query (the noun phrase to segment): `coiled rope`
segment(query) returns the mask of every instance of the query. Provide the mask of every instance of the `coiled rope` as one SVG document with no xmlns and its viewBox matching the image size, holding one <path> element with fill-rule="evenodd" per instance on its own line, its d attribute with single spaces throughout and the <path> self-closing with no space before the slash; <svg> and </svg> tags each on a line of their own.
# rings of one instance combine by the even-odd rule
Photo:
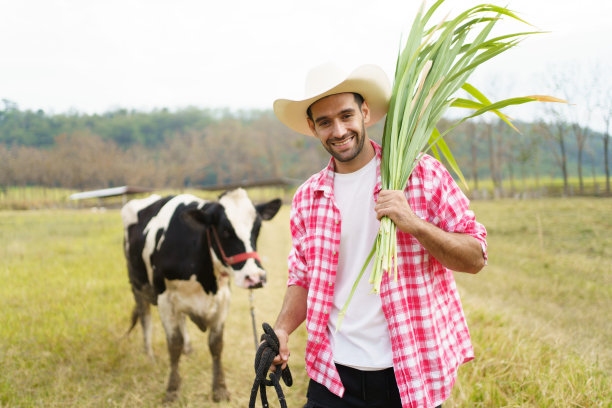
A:
<svg viewBox="0 0 612 408">
<path fill-rule="evenodd" d="M 269 408 L 266 392 L 266 386 L 274 386 L 281 406 L 281 408 L 287 408 L 287 404 L 280 383 L 280 378 L 282 378 L 285 384 L 290 387 L 292 384 L 292 377 L 288 366 L 283 370 L 281 370 L 281 365 L 275 365 L 275 372 L 270 372 L 269 379 L 265 378 L 274 359 L 279 353 L 279 341 L 274 331 L 270 325 L 264 322 L 262 325 L 264 332 L 261 337 L 262 342 L 257 350 L 255 358 L 255 369 L 256 377 L 251 392 L 249 408 L 254 408 L 257 395 L 259 389 L 262 404 L 263 408 Z"/>
</svg>

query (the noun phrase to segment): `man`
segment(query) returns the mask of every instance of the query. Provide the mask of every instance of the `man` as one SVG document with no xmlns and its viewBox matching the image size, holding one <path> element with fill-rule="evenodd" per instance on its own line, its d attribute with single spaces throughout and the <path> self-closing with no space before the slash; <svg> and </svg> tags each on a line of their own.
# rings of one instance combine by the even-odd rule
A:
<svg viewBox="0 0 612 408">
<path fill-rule="evenodd" d="M 275 101 L 273 110 L 281 122 L 300 133 L 317 137 L 331 156 L 329 165 L 300 186 L 293 199 L 290 222 L 293 246 L 289 256 L 289 279 L 284 301 L 274 328 L 280 342 L 280 353 L 273 363 L 286 365 L 289 357 L 289 336 L 305 319 L 308 336 L 306 350 L 306 367 L 310 380 L 306 407 L 432 407 L 440 405 L 450 394 L 459 364 L 473 359 L 473 350 L 452 271 L 478 273 L 486 263 L 486 231 L 468 208 L 468 201 L 443 166 L 429 155 L 422 157 L 403 191 L 381 190 L 380 169 L 381 147 L 369 140 L 366 128 L 386 115 L 391 92 L 388 79 L 380 68 L 369 65 L 360 67 L 347 76 L 327 64 L 311 71 L 307 79 L 307 98 L 297 101 L 284 99 Z M 382 216 L 388 216 L 398 227 L 398 277 L 384 275 L 379 294 L 372 293 L 367 277 L 360 281 L 340 329 L 337 325 L 338 312 L 343 306 L 375 240 Z"/>
</svg>

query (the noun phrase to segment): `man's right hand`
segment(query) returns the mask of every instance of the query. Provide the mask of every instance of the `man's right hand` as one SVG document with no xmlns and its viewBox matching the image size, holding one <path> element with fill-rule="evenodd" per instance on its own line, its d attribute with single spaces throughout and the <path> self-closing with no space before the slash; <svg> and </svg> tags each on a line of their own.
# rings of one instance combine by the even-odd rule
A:
<svg viewBox="0 0 612 408">
<path fill-rule="evenodd" d="M 281 329 L 275 329 L 275 333 L 279 341 L 279 354 L 274 359 L 270 368 L 270 371 L 275 371 L 275 366 L 281 364 L 281 369 L 285 369 L 287 366 L 290 353 L 288 346 L 289 335 L 285 330 Z"/>
<path fill-rule="evenodd" d="M 287 288 L 282 307 L 274 327 L 274 331 L 279 341 L 279 354 L 273 361 L 273 366 L 269 369 L 274 370 L 274 365 L 280 364 L 282 369 L 286 368 L 290 353 L 288 345 L 289 338 L 289 334 L 293 332 L 306 318 L 307 304 L 307 289 L 297 285 L 292 285 Z"/>
</svg>

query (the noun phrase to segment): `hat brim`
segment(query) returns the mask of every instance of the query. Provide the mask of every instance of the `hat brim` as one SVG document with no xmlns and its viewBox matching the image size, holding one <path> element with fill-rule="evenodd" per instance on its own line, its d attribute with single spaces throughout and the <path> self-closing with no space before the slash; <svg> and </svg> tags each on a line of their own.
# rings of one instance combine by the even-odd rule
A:
<svg viewBox="0 0 612 408">
<path fill-rule="evenodd" d="M 367 103 L 370 109 L 370 120 L 365 126 L 370 126 L 377 122 L 385 116 L 387 112 L 391 95 L 391 87 L 384 71 L 376 65 L 364 65 L 354 70 L 344 81 L 326 91 L 302 100 L 279 99 L 274 102 L 273 107 L 274 113 L 280 121 L 293 130 L 304 135 L 315 136 L 308 125 L 307 108 L 318 100 L 331 95 L 342 93 L 359 93 Z"/>
</svg>

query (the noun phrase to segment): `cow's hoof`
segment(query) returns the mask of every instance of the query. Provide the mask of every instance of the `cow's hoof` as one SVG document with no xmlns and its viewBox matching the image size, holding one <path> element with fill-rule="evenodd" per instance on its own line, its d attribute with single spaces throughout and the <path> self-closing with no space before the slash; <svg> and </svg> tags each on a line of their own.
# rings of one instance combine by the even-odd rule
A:
<svg viewBox="0 0 612 408">
<path fill-rule="evenodd" d="M 174 402 L 178 399 L 178 391 L 167 391 L 163 399 L 163 404 L 170 404 Z"/>
<path fill-rule="evenodd" d="M 230 394 L 226 387 L 219 387 L 218 388 L 213 390 L 213 402 L 229 401 L 230 399 Z"/>
</svg>

